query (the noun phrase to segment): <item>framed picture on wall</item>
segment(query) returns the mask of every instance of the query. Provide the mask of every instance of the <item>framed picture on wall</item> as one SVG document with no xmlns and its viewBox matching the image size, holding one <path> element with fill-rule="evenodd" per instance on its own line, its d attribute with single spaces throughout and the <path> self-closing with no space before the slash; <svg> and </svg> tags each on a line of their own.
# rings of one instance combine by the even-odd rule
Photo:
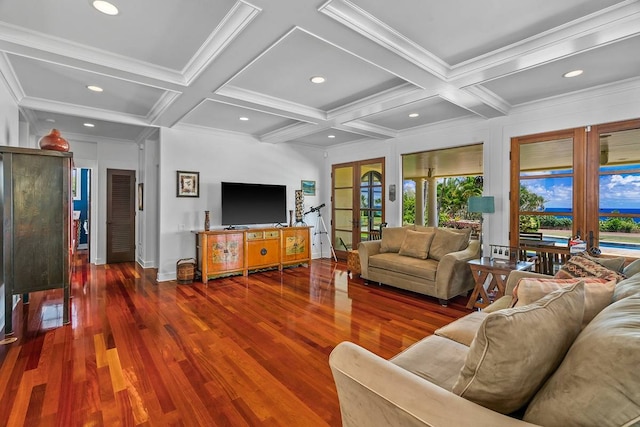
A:
<svg viewBox="0 0 640 427">
<path fill-rule="evenodd" d="M 181 171 L 177 171 L 177 197 L 199 197 L 199 172 Z"/>
<path fill-rule="evenodd" d="M 315 196 L 316 194 L 316 181 L 310 180 L 302 180 L 301 183 L 301 188 L 303 195 L 308 196 Z"/>
</svg>

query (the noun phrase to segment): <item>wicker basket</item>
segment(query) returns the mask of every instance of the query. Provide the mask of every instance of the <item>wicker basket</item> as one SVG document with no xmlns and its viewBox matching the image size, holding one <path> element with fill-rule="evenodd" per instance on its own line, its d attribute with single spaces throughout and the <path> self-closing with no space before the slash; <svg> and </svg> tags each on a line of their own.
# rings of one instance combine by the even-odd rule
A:
<svg viewBox="0 0 640 427">
<path fill-rule="evenodd" d="M 185 258 L 177 261 L 177 284 L 189 284 L 193 282 L 195 273 L 196 260 L 193 258 Z"/>
</svg>

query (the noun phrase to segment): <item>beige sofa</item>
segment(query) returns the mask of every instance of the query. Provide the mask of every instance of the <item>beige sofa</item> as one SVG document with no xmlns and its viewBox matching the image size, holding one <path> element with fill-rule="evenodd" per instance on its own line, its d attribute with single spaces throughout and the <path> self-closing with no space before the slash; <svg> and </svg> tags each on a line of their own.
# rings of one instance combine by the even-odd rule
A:
<svg viewBox="0 0 640 427">
<path fill-rule="evenodd" d="M 476 240 L 469 240 L 471 229 L 457 229 L 411 226 L 406 227 L 384 227 L 381 240 L 361 242 L 358 247 L 360 261 L 361 277 L 368 281 L 376 282 L 438 298 L 443 305 L 447 305 L 448 300 L 458 295 L 464 294 L 474 288 L 474 280 L 471 271 L 466 263 L 470 259 L 480 258 L 480 243 Z"/>
<path fill-rule="evenodd" d="M 440 329 L 389 360 L 383 359 L 357 345 L 347 342 L 340 343 L 330 355 L 330 363 L 338 393 L 344 427 L 369 426 L 492 426 L 625 426 L 640 425 L 640 285 L 640 273 L 613 286 L 606 307 L 584 326 L 586 297 L 584 280 L 554 292 L 533 303 L 522 307 L 501 309 L 510 305 L 512 291 L 521 277 L 550 277 L 528 272 L 512 272 L 508 279 L 506 296 L 480 312 L 474 312 Z M 514 411 L 514 400 L 520 399 L 521 409 Z M 517 332 L 517 327 L 524 327 L 526 332 Z M 548 353 L 555 354 L 548 363 Z M 531 386 L 532 377 L 539 383 Z M 519 323 L 524 318 L 530 325 Z M 489 364 L 489 371 L 482 371 Z"/>
</svg>

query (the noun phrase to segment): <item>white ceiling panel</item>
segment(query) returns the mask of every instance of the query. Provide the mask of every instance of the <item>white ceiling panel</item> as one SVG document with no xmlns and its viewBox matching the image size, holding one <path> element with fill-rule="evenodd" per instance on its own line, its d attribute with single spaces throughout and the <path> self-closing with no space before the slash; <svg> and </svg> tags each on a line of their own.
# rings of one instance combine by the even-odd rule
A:
<svg viewBox="0 0 640 427">
<path fill-rule="evenodd" d="M 25 96 L 43 99 L 50 99 L 60 103 L 70 104 L 140 116 L 147 116 L 166 91 L 160 89 L 68 67 L 24 57 L 13 55 L 8 55 L 9 61 L 13 69 L 20 77 L 20 83 Z M 104 91 L 100 93 L 89 91 L 86 85 L 96 85 L 101 87 Z"/>
<path fill-rule="evenodd" d="M 406 82 L 386 71 L 312 35 L 300 30 L 295 30 L 282 39 L 229 83 L 234 86 L 282 100 L 327 111 L 360 99 L 400 85 Z M 324 84 L 314 84 L 309 80 L 315 76 L 323 76 L 326 80 Z"/>
<path fill-rule="evenodd" d="M 326 129 L 326 130 L 303 137 L 295 139 L 294 141 L 303 144 L 324 147 L 351 142 L 363 139 L 363 136 L 358 134 L 335 129 Z"/>
<path fill-rule="evenodd" d="M 376 0 L 353 0 L 354 3 L 407 38 L 451 65 L 472 59 L 547 31 L 563 24 L 583 17 L 611 5 L 622 2 L 619 0 L 574 0 L 556 1 L 522 0 L 514 2 L 499 0 L 453 0 L 437 2 L 418 0 L 408 0 L 397 2 L 387 2 Z"/>
<path fill-rule="evenodd" d="M 203 127 L 220 129 L 254 135 L 261 135 L 283 127 L 289 126 L 299 122 L 288 118 L 267 113 L 224 103 L 208 100 L 201 104 L 183 119 L 184 123 Z M 241 120 L 243 118 L 248 120 Z"/>
<path fill-rule="evenodd" d="M 380 126 L 398 131 L 406 130 L 417 127 L 454 119 L 470 116 L 471 112 L 447 101 L 438 97 L 412 103 L 363 118 L 362 120 Z M 413 115 L 417 114 L 416 118 L 409 115 Z"/>
<path fill-rule="evenodd" d="M 14 1 L 0 1 L 0 21 L 19 26 L 31 31 L 45 34 L 49 37 L 64 39 L 73 44 L 89 46 L 125 57 L 177 70 L 183 69 L 236 2 L 232 0 L 200 1 L 156 1 L 152 0 L 114 1 L 120 11 L 119 16 L 109 17 L 92 8 L 90 0 L 59 0 L 53 1 L 31 0 L 20 0 L 19 5 Z"/>
<path fill-rule="evenodd" d="M 578 54 L 565 59 L 545 64 L 485 83 L 483 86 L 513 105 L 524 103 L 611 83 L 640 76 L 640 53 L 640 36 Z M 585 70 L 582 75 L 571 78 L 562 77 L 564 73 L 578 69 Z"/>
</svg>

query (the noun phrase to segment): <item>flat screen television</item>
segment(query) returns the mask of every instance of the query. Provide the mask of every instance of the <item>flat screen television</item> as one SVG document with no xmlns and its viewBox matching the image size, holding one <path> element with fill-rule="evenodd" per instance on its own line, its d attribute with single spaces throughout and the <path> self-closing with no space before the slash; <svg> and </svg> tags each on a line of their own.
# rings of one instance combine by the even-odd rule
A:
<svg viewBox="0 0 640 427">
<path fill-rule="evenodd" d="M 286 223 L 286 185 L 257 184 L 226 182 L 221 182 L 221 219 L 222 225 L 232 226 L 237 225 L 268 224 Z"/>
</svg>

